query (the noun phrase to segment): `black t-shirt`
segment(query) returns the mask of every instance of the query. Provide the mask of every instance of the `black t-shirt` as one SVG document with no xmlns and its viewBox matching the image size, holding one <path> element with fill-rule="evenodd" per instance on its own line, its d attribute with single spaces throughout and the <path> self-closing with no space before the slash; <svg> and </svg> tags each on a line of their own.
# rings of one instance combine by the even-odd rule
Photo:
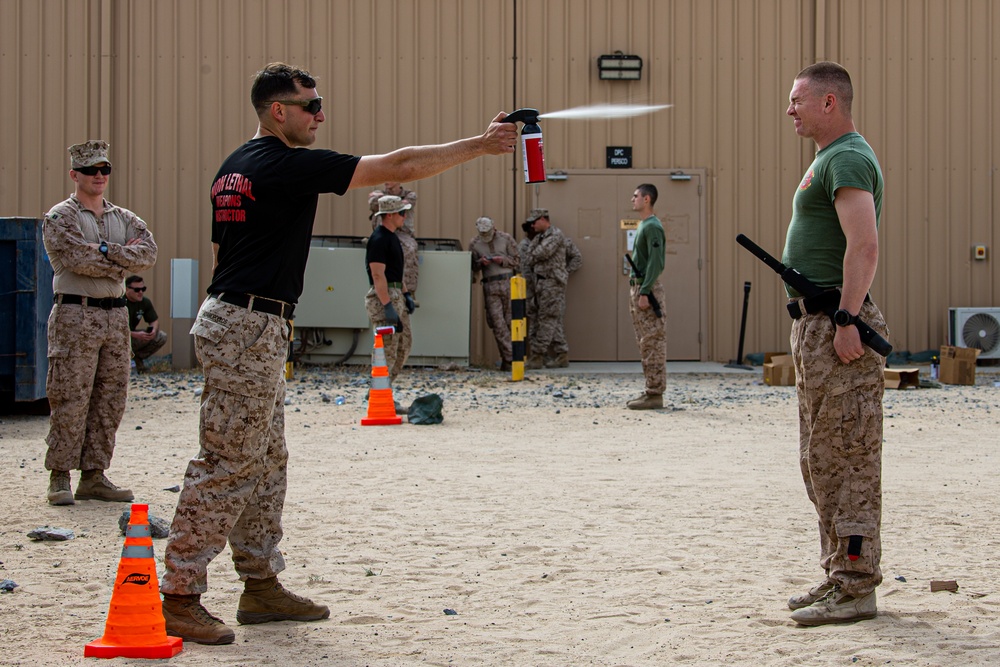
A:
<svg viewBox="0 0 1000 667">
<path fill-rule="evenodd" d="M 379 223 L 369 238 L 366 248 L 366 268 L 370 286 L 373 282 L 370 266 L 372 262 L 384 264 L 386 280 L 390 283 L 397 282 L 402 282 L 404 267 L 404 256 L 402 246 L 396 234 Z"/>
<path fill-rule="evenodd" d="M 212 186 L 211 197 L 213 211 L 212 242 L 219 244 L 218 263 L 208 293 L 241 292 L 295 304 L 301 294 L 319 193 L 346 193 L 360 158 L 323 149 L 290 148 L 277 137 L 268 136 L 250 140 L 231 154 L 220 167 Z"/>
</svg>

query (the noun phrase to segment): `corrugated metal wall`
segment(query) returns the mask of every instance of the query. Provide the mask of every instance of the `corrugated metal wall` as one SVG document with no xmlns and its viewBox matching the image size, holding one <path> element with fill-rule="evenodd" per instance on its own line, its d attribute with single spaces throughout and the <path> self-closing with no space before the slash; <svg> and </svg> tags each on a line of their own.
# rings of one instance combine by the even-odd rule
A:
<svg viewBox="0 0 1000 667">
<path fill-rule="evenodd" d="M 992 261 L 1000 152 L 998 65 L 1000 7 L 992 0 L 511 0 L 486 3 L 442 0 L 0 0 L 0 85 L 7 107 L 0 144 L 0 216 L 38 216 L 71 191 L 65 147 L 89 137 L 109 140 L 116 169 L 108 197 L 148 220 L 160 246 L 160 261 L 148 279 L 160 313 L 169 313 L 169 258 L 199 258 L 203 288 L 210 279 L 208 187 L 220 161 L 257 128 L 248 99 L 251 74 L 272 59 L 302 65 L 317 75 L 328 114 L 316 145 L 358 154 L 383 152 L 406 144 L 442 142 L 479 133 L 497 111 L 532 106 L 547 111 L 604 102 L 673 103 L 669 110 L 630 121 L 543 121 L 548 169 L 603 169 L 606 145 L 632 145 L 635 168 L 706 168 L 709 175 L 709 348 L 712 359 L 729 360 L 737 350 L 743 281 L 753 281 L 746 351 L 785 349 L 788 329 L 777 278 L 733 242 L 742 231 L 777 255 L 782 247 L 792 192 L 813 153 L 812 145 L 797 138 L 784 112 L 793 75 L 819 58 L 840 61 L 854 74 L 856 123 L 880 155 L 887 182 L 881 239 L 884 248 L 873 294 L 887 312 L 896 349 L 923 350 L 945 343 L 948 306 L 996 306 L 1000 276 Z M 476 216 L 488 214 L 515 231 L 531 194 L 521 182 L 519 156 L 479 160 L 413 186 L 419 192 L 418 236 L 469 239 Z M 315 233 L 363 235 L 369 231 L 365 190 L 321 200 Z M 645 66 L 639 83 L 598 81 L 596 56 L 617 50 L 642 56 Z M 480 312 L 474 311 L 473 358 L 495 354 Z M 973 262 L 971 245 L 989 245 L 990 260 Z"/>
</svg>

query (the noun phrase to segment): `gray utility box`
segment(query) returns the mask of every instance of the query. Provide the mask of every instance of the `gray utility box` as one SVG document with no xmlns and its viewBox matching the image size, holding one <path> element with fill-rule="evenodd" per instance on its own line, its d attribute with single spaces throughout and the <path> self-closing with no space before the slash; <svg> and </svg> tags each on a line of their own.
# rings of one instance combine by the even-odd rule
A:
<svg viewBox="0 0 1000 667">
<path fill-rule="evenodd" d="M 47 321 L 53 302 L 52 278 L 53 272 L 44 249 L 42 238 L 42 220 L 30 218 L 0 218 L 0 402 L 14 401 L 28 402 L 46 398 L 45 385 L 47 370 Z"/>
<path fill-rule="evenodd" d="M 370 366 L 374 335 L 364 304 L 369 287 L 366 270 L 364 240 L 359 237 L 315 237 L 312 242 L 304 282 L 304 289 L 295 310 L 295 338 L 303 360 L 315 363 L 344 363 Z M 413 342 L 408 364 L 416 365 L 437 365 L 443 363 L 468 364 L 470 351 L 471 269 L 471 252 L 462 251 L 457 241 L 418 238 L 421 248 L 418 255 L 420 270 L 416 299 L 421 306 L 410 316 Z"/>
</svg>

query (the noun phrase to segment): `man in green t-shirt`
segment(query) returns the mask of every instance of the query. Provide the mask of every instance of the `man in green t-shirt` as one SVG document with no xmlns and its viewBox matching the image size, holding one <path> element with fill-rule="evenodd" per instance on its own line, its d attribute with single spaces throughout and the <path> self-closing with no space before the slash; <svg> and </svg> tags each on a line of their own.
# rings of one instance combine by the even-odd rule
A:
<svg viewBox="0 0 1000 667">
<path fill-rule="evenodd" d="M 126 278 L 126 294 L 131 342 L 131 347 L 137 372 L 142 373 L 146 371 L 145 361 L 163 346 L 167 340 L 167 336 L 159 327 L 158 315 L 150 299 L 144 295 L 147 289 L 141 276 L 133 275 Z M 141 330 L 139 326 L 140 321 L 145 321 L 147 326 Z"/>
<path fill-rule="evenodd" d="M 849 73 L 837 63 L 821 62 L 803 69 L 794 80 L 786 113 L 793 118 L 797 135 L 814 141 L 818 151 L 796 190 L 782 261 L 827 290 L 822 299 L 838 309 L 834 315 L 789 289 L 788 296 L 801 303 L 790 334 L 799 406 L 800 464 L 807 494 L 817 510 L 820 533 L 820 565 L 826 576 L 810 590 L 788 600 L 794 622 L 807 626 L 858 621 L 877 616 L 875 588 L 883 581 L 880 566 L 882 408 L 884 358 L 862 344 L 855 322 L 859 317 L 885 338 L 888 334 L 883 316 L 868 294 L 878 264 L 879 250 L 877 231 L 881 212 L 883 179 L 875 153 L 855 128 L 851 113 L 853 89 Z"/>
<path fill-rule="evenodd" d="M 658 197 L 658 191 L 654 185 L 645 183 L 638 186 L 631 198 L 632 207 L 642 218 L 635 235 L 632 250 L 632 261 L 641 276 L 633 269 L 630 278 L 630 292 L 629 307 L 641 360 L 645 381 L 645 393 L 626 403 L 627 408 L 635 410 L 663 408 L 663 395 L 666 385 L 666 335 L 664 318 L 656 313 L 652 303 L 653 298 L 659 304 L 665 303 L 665 292 L 659 278 L 665 267 L 665 233 L 661 222 L 655 214 L 653 208 Z"/>
</svg>

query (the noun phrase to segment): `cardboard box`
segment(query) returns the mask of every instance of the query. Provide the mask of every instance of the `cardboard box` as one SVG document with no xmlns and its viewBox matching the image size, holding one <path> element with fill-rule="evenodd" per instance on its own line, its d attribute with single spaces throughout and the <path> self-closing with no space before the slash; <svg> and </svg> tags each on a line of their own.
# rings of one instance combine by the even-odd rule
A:
<svg viewBox="0 0 1000 667">
<path fill-rule="evenodd" d="M 766 353 L 763 368 L 763 377 L 765 384 L 772 386 L 795 386 L 795 371 L 792 356 L 788 354 L 778 353 Z"/>
<path fill-rule="evenodd" d="M 975 378 L 976 360 L 981 350 L 974 348 L 966 348 L 951 346 L 941 346 L 939 356 L 940 363 L 939 380 L 942 384 L 963 385 L 975 385 Z"/>
<path fill-rule="evenodd" d="M 919 388 L 920 384 L 918 368 L 884 368 L 885 388 L 890 389 L 896 389 Z"/>
</svg>

